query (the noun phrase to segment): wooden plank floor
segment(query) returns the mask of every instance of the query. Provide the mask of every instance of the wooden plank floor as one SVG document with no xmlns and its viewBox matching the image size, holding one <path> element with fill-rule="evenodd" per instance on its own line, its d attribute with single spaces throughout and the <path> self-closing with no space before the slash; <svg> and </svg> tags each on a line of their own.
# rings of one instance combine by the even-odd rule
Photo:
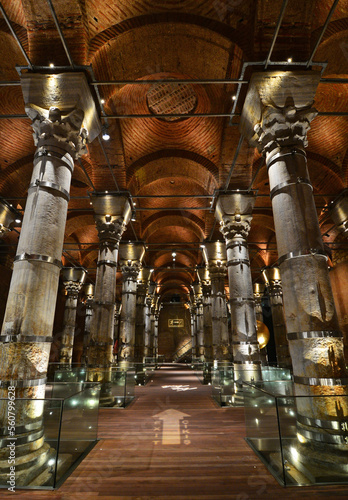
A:
<svg viewBox="0 0 348 500">
<path fill-rule="evenodd" d="M 279 497 L 283 499 L 325 499 L 348 498 L 348 486 L 285 488 L 281 487 L 244 441 L 244 411 L 239 408 L 220 409 L 210 397 L 211 388 L 200 384 L 193 372 L 181 365 L 164 365 L 145 387 L 136 387 L 136 400 L 125 410 L 100 409 L 99 428 L 99 443 L 62 486 L 58 491 L 17 491 L 13 494 L 0 489 L 0 498 L 16 495 L 20 498 L 70 500 L 108 500 L 112 499 L 131 500 L 223 500 L 227 499 L 244 500 L 273 499 Z"/>
</svg>

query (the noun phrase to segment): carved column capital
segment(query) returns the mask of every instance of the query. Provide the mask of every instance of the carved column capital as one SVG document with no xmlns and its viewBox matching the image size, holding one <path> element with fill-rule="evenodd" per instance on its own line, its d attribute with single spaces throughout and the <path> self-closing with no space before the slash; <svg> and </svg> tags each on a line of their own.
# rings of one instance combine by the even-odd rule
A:
<svg viewBox="0 0 348 500">
<path fill-rule="evenodd" d="M 138 276 L 141 269 L 141 263 L 139 262 L 129 261 L 130 263 L 125 264 L 121 265 L 121 270 L 123 277 L 124 280 L 137 282 L 136 281 Z"/>
<path fill-rule="evenodd" d="M 49 111 L 33 104 L 29 104 L 25 107 L 27 115 L 32 119 L 33 136 L 35 145 L 43 148 L 47 145 L 51 145 L 55 144 L 68 150 L 71 155 L 76 159 L 87 152 L 86 145 L 88 134 L 87 130 L 81 127 L 84 117 L 84 111 L 81 109 L 75 109 L 67 115 L 63 116 L 61 110 L 56 107 L 50 107 Z"/>
<path fill-rule="evenodd" d="M 310 128 L 310 123 L 318 114 L 317 110 L 311 107 L 298 109 L 293 105 L 280 108 L 267 105 L 263 107 L 261 121 L 254 126 L 254 130 L 259 151 L 266 155 L 277 149 L 279 150 L 284 147 L 291 147 L 295 146 L 303 149 L 308 146 L 307 133 Z"/>
<path fill-rule="evenodd" d="M 233 215 L 224 215 L 222 221 L 220 221 L 220 231 L 223 235 L 227 241 L 236 238 L 240 238 L 247 239 L 250 230 L 252 217 L 250 216 L 245 216 L 238 214 Z"/>
<path fill-rule="evenodd" d="M 101 217 L 96 217 L 96 226 L 100 243 L 100 245 L 112 246 L 117 249 L 122 236 L 122 235 L 126 228 L 123 219 L 109 217 L 111 218 L 108 221 Z"/>
<path fill-rule="evenodd" d="M 66 281 L 62 283 L 67 293 L 67 296 L 70 298 L 77 299 L 77 298 L 82 286 L 82 283 L 74 281 Z"/>
</svg>

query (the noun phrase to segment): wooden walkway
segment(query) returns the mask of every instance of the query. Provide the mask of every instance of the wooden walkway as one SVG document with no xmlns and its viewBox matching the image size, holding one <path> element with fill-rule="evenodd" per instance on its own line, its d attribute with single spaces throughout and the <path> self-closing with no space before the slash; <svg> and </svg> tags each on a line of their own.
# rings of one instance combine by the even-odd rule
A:
<svg viewBox="0 0 348 500">
<path fill-rule="evenodd" d="M 100 409 L 99 428 L 99 443 L 60 488 L 55 491 L 19 491 L 10 493 L 0 489 L 0 498 L 18 496 L 25 499 L 94 500 L 220 500 L 297 499 L 327 499 L 348 498 L 348 486 L 289 488 L 281 487 L 244 441 L 244 416 L 242 408 L 220 409 L 210 397 L 211 387 L 202 386 L 193 372 L 181 365 L 164 365 L 145 387 L 136 387 L 136 400 L 126 410 Z"/>
</svg>

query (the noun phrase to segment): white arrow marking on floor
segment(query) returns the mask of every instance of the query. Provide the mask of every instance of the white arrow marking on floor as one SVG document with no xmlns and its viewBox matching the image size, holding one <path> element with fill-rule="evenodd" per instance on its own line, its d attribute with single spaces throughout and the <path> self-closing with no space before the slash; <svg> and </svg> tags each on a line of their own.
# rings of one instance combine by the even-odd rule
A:
<svg viewBox="0 0 348 500">
<path fill-rule="evenodd" d="M 166 386 L 162 386 L 162 388 L 171 388 L 172 390 L 179 391 L 195 390 L 198 388 L 196 387 L 191 387 L 188 385 L 168 385 Z"/>
<path fill-rule="evenodd" d="M 156 418 L 163 421 L 162 445 L 167 445 L 180 444 L 180 421 L 185 417 L 191 416 L 180 411 L 173 409 L 168 409 L 154 416 Z"/>
</svg>

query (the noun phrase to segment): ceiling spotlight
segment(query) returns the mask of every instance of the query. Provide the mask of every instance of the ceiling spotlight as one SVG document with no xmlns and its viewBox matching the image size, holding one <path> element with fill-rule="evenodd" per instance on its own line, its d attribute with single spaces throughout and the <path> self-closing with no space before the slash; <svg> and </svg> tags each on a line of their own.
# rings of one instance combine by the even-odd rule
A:
<svg viewBox="0 0 348 500">
<path fill-rule="evenodd" d="M 292 58 L 291 57 L 287 59 L 288 64 L 289 63 L 292 63 Z"/>
<path fill-rule="evenodd" d="M 21 222 L 21 220 L 17 218 L 16 220 L 15 218 L 15 223 L 20 224 Z"/>
<path fill-rule="evenodd" d="M 52 63 L 50 63 L 49 66 L 50 68 L 54 68 L 54 64 Z"/>
<path fill-rule="evenodd" d="M 101 99 L 101 104 L 104 104 L 105 103 L 105 99 Z"/>
<path fill-rule="evenodd" d="M 102 130 L 102 139 L 106 141 L 110 139 L 110 136 L 108 132 L 107 127 L 104 126 Z"/>
<path fill-rule="evenodd" d="M 176 252 L 173 251 L 172 254 L 173 259 L 175 259 L 176 256 Z"/>
<path fill-rule="evenodd" d="M 233 95 L 232 98 L 232 100 L 236 100 L 236 95 Z"/>
</svg>

